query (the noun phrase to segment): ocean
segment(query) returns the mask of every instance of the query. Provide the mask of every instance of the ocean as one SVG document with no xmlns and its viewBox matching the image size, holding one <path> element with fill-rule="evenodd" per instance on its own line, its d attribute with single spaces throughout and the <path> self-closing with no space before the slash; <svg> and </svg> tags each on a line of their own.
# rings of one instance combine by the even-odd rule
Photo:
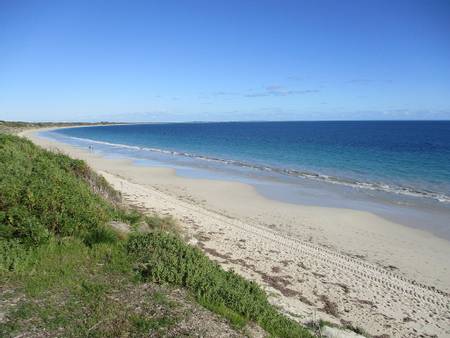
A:
<svg viewBox="0 0 450 338">
<path fill-rule="evenodd" d="M 449 222 L 450 194 L 450 121 L 334 121 L 330 122 L 241 122 L 138 124 L 69 128 L 43 133 L 44 136 L 85 148 L 92 146 L 94 150 L 108 156 L 118 156 L 132 158 L 140 165 L 160 165 L 176 167 L 179 172 L 188 176 L 239 180 L 255 184 L 264 195 L 290 202 L 354 208 L 373 211 L 392 219 L 405 212 L 409 223 L 437 223 L 436 229 L 450 238 Z M 403 210 L 392 210 L 393 205 Z"/>
</svg>

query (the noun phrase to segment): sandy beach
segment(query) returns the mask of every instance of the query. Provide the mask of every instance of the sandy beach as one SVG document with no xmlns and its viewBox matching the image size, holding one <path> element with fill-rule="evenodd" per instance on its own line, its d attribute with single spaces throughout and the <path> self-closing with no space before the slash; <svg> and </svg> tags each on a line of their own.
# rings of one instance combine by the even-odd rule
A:
<svg viewBox="0 0 450 338">
<path fill-rule="evenodd" d="M 147 212 L 173 216 L 190 242 L 198 246 L 226 269 L 233 269 L 248 278 L 257 282 L 268 291 L 271 301 L 286 313 L 304 323 L 320 318 L 337 324 L 358 326 L 374 336 L 412 337 L 425 336 L 450 337 L 450 242 L 424 231 L 397 224 L 368 212 L 345 209 L 305 206 L 274 201 L 261 196 L 252 186 L 235 182 L 178 177 L 174 169 L 137 166 L 127 160 L 107 159 L 91 152 L 39 137 L 34 129 L 20 133 L 44 148 L 60 151 L 72 157 L 86 160 L 91 167 L 104 176 L 113 187 L 121 191 L 125 201 Z"/>
</svg>

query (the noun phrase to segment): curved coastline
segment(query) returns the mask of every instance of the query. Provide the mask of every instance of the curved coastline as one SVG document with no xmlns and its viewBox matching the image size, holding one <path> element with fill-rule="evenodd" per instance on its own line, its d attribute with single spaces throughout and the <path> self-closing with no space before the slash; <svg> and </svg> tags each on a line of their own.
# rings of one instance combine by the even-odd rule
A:
<svg viewBox="0 0 450 338">
<path fill-rule="evenodd" d="M 176 168 L 176 175 L 188 178 L 221 180 L 238 182 L 249 184 L 256 189 L 257 193 L 271 200 L 295 205 L 355 210 L 372 213 L 389 221 L 406 226 L 410 228 L 419 229 L 450 241 L 450 231 L 446 220 L 450 215 L 446 207 L 448 203 L 430 198 L 418 193 L 405 193 L 391 192 L 389 188 L 385 189 L 380 189 L 364 183 L 360 185 L 351 181 L 344 181 L 328 180 L 329 175 L 323 179 L 318 176 L 308 173 L 298 176 L 294 173 L 286 173 L 286 169 L 249 164 L 232 160 L 225 160 L 215 157 L 197 156 L 193 154 L 162 149 L 107 142 L 72 136 L 57 132 L 53 129 L 45 129 L 36 132 L 41 136 L 53 141 L 64 143 L 87 151 L 90 145 L 97 145 L 93 154 L 100 153 L 107 156 L 114 155 L 130 160 L 137 165 L 152 167 Z"/>
<path fill-rule="evenodd" d="M 443 203 L 450 203 L 450 197 L 444 193 L 422 189 L 418 189 L 414 187 L 408 186 L 396 185 L 379 182 L 362 181 L 343 177 L 332 176 L 319 173 L 294 169 L 264 165 L 231 159 L 225 159 L 179 151 L 148 147 L 143 147 L 117 143 L 102 141 L 86 138 L 82 138 L 60 134 L 67 138 L 79 141 L 119 148 L 157 153 L 174 156 L 179 156 L 191 159 L 205 161 L 214 162 L 226 165 L 232 165 L 237 167 L 258 170 L 264 172 L 272 172 L 278 174 L 296 178 L 313 180 L 321 182 L 349 187 L 359 189 L 377 191 L 413 197 L 431 199 Z"/>
</svg>

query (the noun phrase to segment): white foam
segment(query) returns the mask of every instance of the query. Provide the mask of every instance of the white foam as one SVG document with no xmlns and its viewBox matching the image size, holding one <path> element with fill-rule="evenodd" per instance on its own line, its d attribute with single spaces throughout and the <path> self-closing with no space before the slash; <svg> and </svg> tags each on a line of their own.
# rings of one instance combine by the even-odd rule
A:
<svg viewBox="0 0 450 338">
<path fill-rule="evenodd" d="M 181 156 L 206 161 L 232 165 L 247 168 L 273 172 L 285 175 L 324 182 L 351 187 L 357 189 L 362 189 L 385 192 L 414 197 L 430 198 L 443 203 L 450 203 L 450 196 L 443 193 L 417 189 L 412 187 L 396 185 L 391 185 L 384 183 L 353 180 L 316 173 L 283 168 L 259 165 L 231 159 L 222 159 L 183 152 L 168 150 L 157 148 L 133 146 L 128 145 L 95 140 L 83 138 L 64 136 L 79 141 L 104 145 L 116 148 L 121 148 L 142 151 L 146 151 L 159 153 L 174 156 Z"/>
</svg>

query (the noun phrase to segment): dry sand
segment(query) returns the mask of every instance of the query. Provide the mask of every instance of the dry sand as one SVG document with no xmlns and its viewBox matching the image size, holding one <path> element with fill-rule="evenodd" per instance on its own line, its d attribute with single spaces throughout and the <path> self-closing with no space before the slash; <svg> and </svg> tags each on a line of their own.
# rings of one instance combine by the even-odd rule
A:
<svg viewBox="0 0 450 338">
<path fill-rule="evenodd" d="M 269 292 L 271 302 L 279 306 L 286 313 L 302 322 L 306 322 L 319 318 L 342 324 L 348 323 L 362 328 L 371 334 L 401 337 L 437 336 L 450 338 L 450 242 L 426 232 L 391 222 L 371 213 L 347 209 L 302 206 L 269 200 L 258 194 L 252 186 L 234 182 L 185 178 L 177 176 L 173 169 L 135 166 L 131 161 L 106 159 L 94 153 L 38 137 L 34 130 L 21 133 L 45 148 L 59 150 L 73 157 L 86 160 L 90 166 L 99 172 L 117 189 L 121 191 L 126 201 L 147 211 L 174 216 L 192 243 L 198 246 L 227 269 L 231 268 L 248 278 L 256 281 Z"/>
</svg>

